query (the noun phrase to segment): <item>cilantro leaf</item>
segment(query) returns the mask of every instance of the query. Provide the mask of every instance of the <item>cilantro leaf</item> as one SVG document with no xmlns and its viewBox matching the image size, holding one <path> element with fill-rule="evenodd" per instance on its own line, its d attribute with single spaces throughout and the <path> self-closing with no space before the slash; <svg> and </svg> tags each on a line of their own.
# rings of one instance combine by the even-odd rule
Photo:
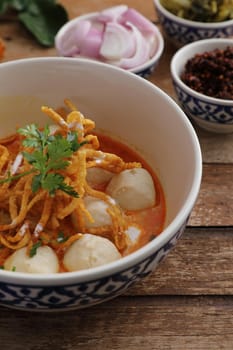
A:
<svg viewBox="0 0 233 350">
<path fill-rule="evenodd" d="M 67 140 L 70 142 L 72 151 L 75 152 L 83 145 L 87 143 L 89 141 L 84 141 L 80 143 L 78 141 L 78 137 L 77 132 L 73 131 L 70 131 L 67 135 Z"/>
<path fill-rule="evenodd" d="M 63 243 L 67 241 L 68 239 L 69 238 L 65 236 L 63 231 L 59 231 L 57 237 L 57 239 L 56 239 L 58 243 Z"/>
<path fill-rule="evenodd" d="M 40 240 L 38 241 L 35 243 L 34 243 L 29 252 L 29 256 L 32 257 L 36 255 L 37 251 L 37 250 L 42 244 L 42 243 Z"/>
<path fill-rule="evenodd" d="M 38 174 L 34 176 L 32 180 L 32 190 L 35 194 L 41 187 L 42 179 L 42 174 Z"/>
<path fill-rule="evenodd" d="M 57 171 L 66 169 L 69 164 L 70 158 L 74 152 L 80 148 L 86 142 L 80 143 L 78 141 L 78 137 L 77 132 L 73 131 L 68 133 L 66 138 L 59 134 L 54 135 L 50 135 L 50 130 L 47 125 L 42 131 L 38 129 L 37 125 L 32 124 L 18 130 L 18 132 L 26 138 L 22 142 L 25 147 L 29 147 L 31 151 L 23 151 L 22 153 L 24 157 L 33 168 L 24 173 L 14 175 L 8 174 L 7 178 L 0 180 L 0 184 L 5 182 L 9 182 L 30 173 L 35 173 L 32 180 L 32 190 L 34 193 L 41 189 L 47 190 L 50 196 L 54 196 L 56 191 L 60 190 L 71 196 L 78 198 L 79 196 L 73 187 L 66 183 L 63 175 Z"/>
<path fill-rule="evenodd" d="M 56 135 L 53 141 L 53 142 L 48 145 L 48 158 L 50 159 L 50 163 L 48 166 L 48 170 L 52 169 L 56 169 L 65 168 L 68 166 L 69 162 L 65 160 L 67 158 L 71 156 L 73 152 L 71 146 L 70 142 L 66 139 L 61 137 L 61 135 Z"/>
<path fill-rule="evenodd" d="M 59 189 L 62 184 L 64 180 L 64 178 L 61 174 L 57 173 L 48 173 L 41 182 L 41 187 L 49 192 L 49 193 L 52 197 L 54 195 L 56 190 Z"/>
<path fill-rule="evenodd" d="M 46 168 L 47 160 L 47 156 L 41 151 L 36 151 L 33 153 L 23 152 L 23 155 L 26 160 L 31 164 L 33 165 L 35 169 L 43 173 Z"/>
<path fill-rule="evenodd" d="M 50 130 L 48 126 L 46 125 L 43 131 L 39 130 L 37 125 L 35 124 L 30 124 L 32 125 L 28 125 L 24 128 L 19 128 L 17 132 L 26 137 L 23 141 L 23 145 L 26 147 L 29 147 L 43 149 L 46 145 L 54 140 L 54 138 L 52 135 L 48 135 L 50 134 Z"/>
<path fill-rule="evenodd" d="M 36 124 L 29 124 L 31 125 L 27 125 L 23 128 L 20 128 L 17 130 L 18 132 L 19 133 L 26 136 L 31 136 L 31 138 L 35 137 L 36 138 L 38 137 L 37 126 Z"/>
<path fill-rule="evenodd" d="M 32 173 L 35 171 L 32 168 L 31 170 L 23 172 L 24 173 L 20 173 L 12 176 L 10 172 L 7 173 L 7 177 L 4 178 L 0 180 L 0 184 L 6 183 L 9 182 L 9 183 L 15 180 L 17 180 L 22 177 Z"/>
<path fill-rule="evenodd" d="M 64 182 L 62 184 L 61 182 L 59 189 L 69 195 L 76 198 L 79 198 L 79 194 L 76 192 L 72 186 L 70 186 Z"/>
<path fill-rule="evenodd" d="M 78 198 L 79 197 L 77 192 L 72 187 L 65 183 L 64 178 L 61 174 L 57 173 L 48 173 L 41 182 L 41 187 L 49 192 L 50 195 L 53 196 L 55 195 L 56 190 L 60 190 L 66 193 L 71 196 Z"/>
</svg>

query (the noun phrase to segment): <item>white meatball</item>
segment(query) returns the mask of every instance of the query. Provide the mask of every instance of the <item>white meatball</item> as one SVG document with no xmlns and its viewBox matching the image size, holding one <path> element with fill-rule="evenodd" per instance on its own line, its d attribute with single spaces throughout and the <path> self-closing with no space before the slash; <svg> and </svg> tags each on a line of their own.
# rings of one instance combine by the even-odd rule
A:
<svg viewBox="0 0 233 350">
<path fill-rule="evenodd" d="M 100 168 L 96 167 L 92 167 L 87 169 L 87 174 L 86 178 L 88 183 L 93 186 L 98 185 L 104 184 L 110 181 L 110 180 L 113 176 L 115 174 L 105 169 Z"/>
<path fill-rule="evenodd" d="M 36 253 L 33 257 L 28 256 L 26 247 L 20 249 L 16 251 L 10 256 L 9 256 L 5 262 L 4 267 L 7 270 L 21 272 L 41 274 L 48 273 L 57 273 L 59 270 L 59 264 L 57 256 L 53 250 L 53 249 L 47 246 L 38 247 Z"/>
<path fill-rule="evenodd" d="M 27 269 L 27 263 L 28 257 L 26 252 L 27 250 L 26 248 L 22 248 L 16 251 L 7 258 L 4 264 L 4 269 L 12 271 L 15 270 L 18 272 L 28 272 Z"/>
<path fill-rule="evenodd" d="M 152 207 L 155 203 L 156 196 L 155 189 L 152 177 L 146 169 L 140 168 L 132 168 L 134 169 L 125 170 L 120 173 L 115 175 L 110 181 L 106 189 L 106 191 L 111 197 L 115 199 L 122 208 L 128 210 L 140 210 Z"/>
<path fill-rule="evenodd" d="M 113 243 L 108 239 L 90 234 L 84 234 L 81 238 L 74 242 L 67 250 L 64 256 L 63 262 L 68 271 L 75 271 L 100 266 L 112 262 L 121 258 L 121 255 Z"/>
<path fill-rule="evenodd" d="M 112 220 L 110 215 L 107 211 L 108 205 L 105 201 L 99 199 L 91 196 L 88 196 L 84 197 L 84 203 L 86 208 L 90 213 L 94 220 L 94 222 L 91 222 L 87 220 L 86 219 L 85 224 L 87 228 L 94 227 L 98 227 L 112 224 Z"/>
<path fill-rule="evenodd" d="M 31 273 L 57 273 L 59 269 L 59 264 L 57 256 L 53 249 L 48 246 L 43 246 L 38 248 L 36 253 L 33 257 L 29 258 L 27 262 L 28 266 L 28 272 Z"/>
</svg>

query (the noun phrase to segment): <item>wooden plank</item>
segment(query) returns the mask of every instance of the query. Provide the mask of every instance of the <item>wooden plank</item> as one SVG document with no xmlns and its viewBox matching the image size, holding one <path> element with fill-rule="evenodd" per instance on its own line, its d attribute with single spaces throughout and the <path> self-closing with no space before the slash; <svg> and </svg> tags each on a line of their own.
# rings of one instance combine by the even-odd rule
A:
<svg viewBox="0 0 233 350">
<path fill-rule="evenodd" d="M 121 5 L 124 3 L 126 5 L 134 8 L 141 12 L 143 15 L 148 17 L 149 19 L 154 20 L 156 16 L 156 13 L 153 5 L 153 1 L 147 0 L 142 1 L 140 0 L 124 0 L 124 2 L 117 0 L 97 0 L 93 1 L 79 0 L 77 3 L 77 0 L 60 0 L 59 2 L 63 4 L 67 9 L 71 18 L 90 12 L 99 11 L 112 6 Z"/>
<path fill-rule="evenodd" d="M 202 183 L 198 199 L 191 215 L 189 222 L 190 226 L 233 226 L 233 187 L 233 164 L 204 164 L 203 169 L 203 174 Z"/>
<path fill-rule="evenodd" d="M 17 22 L 2 22 L 0 25 L 0 36 L 4 39 L 6 48 L 5 54 L 3 60 L 0 62 L 5 62 L 18 59 L 45 56 L 55 56 L 55 48 L 45 48 L 39 45 L 30 34 L 26 29 Z"/>
<path fill-rule="evenodd" d="M 197 127 L 195 127 L 200 143 L 201 148 L 202 152 L 203 162 L 206 163 L 233 163 L 233 133 L 227 134 L 221 134 L 213 133 L 206 131 L 202 130 Z"/>
<path fill-rule="evenodd" d="M 0 308 L 0 330 L 1 348 L 15 350 L 37 350 L 52 349 L 71 350 L 78 349 L 87 350 L 118 349 L 149 350 L 153 349 L 194 350 L 207 350 L 232 349 L 233 337 L 232 329 L 233 325 L 233 299 L 221 297 L 176 297 L 172 299 L 168 297 L 122 297 L 106 303 L 89 309 L 60 314 L 55 313 L 49 314 L 28 314 Z"/>
<path fill-rule="evenodd" d="M 196 229 L 188 227 L 175 248 L 171 251 L 167 257 L 153 273 L 143 280 L 139 282 L 129 289 L 126 294 L 131 296 L 140 295 L 212 295 L 233 295 L 233 266 L 232 262 L 233 250 L 233 228 L 202 228 Z"/>
</svg>

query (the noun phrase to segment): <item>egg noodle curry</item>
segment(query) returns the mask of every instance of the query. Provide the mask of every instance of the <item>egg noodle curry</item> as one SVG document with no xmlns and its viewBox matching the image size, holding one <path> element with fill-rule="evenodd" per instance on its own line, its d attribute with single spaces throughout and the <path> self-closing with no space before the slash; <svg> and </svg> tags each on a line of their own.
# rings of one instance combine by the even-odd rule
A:
<svg viewBox="0 0 233 350">
<path fill-rule="evenodd" d="M 5 262 L 17 252 L 24 250 L 28 260 L 33 259 L 41 247 L 49 247 L 55 253 L 58 264 L 57 272 L 65 272 L 73 270 L 64 263 L 64 256 L 71 246 L 81 239 L 86 233 L 106 239 L 114 245 L 121 257 L 141 247 L 161 232 L 163 228 L 165 217 L 165 200 L 161 186 L 156 176 L 144 161 L 134 151 L 109 137 L 94 132 L 95 123 L 81 114 L 70 100 L 65 100 L 65 107 L 56 111 L 43 105 L 42 110 L 51 120 L 51 125 L 40 129 L 35 123 L 18 129 L 16 133 L 0 140 L 0 265 L 2 269 L 13 271 L 24 271 L 15 263 L 10 265 Z M 122 208 L 106 189 L 110 179 L 94 184 L 88 180 L 88 172 L 91 168 L 100 169 L 114 176 L 129 171 L 135 171 L 144 167 L 148 169 L 152 177 L 156 195 L 154 204 L 140 210 Z M 88 197 L 105 204 L 105 214 L 110 219 L 103 223 L 99 214 L 100 224 L 95 224 L 95 213 L 88 209 Z M 128 233 L 131 226 L 140 233 L 134 244 Z"/>
</svg>

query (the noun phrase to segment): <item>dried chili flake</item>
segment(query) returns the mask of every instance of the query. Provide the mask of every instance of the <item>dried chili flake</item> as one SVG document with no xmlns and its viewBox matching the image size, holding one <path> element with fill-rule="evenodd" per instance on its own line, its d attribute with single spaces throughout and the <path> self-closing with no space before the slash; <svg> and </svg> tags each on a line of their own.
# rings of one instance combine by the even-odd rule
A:
<svg viewBox="0 0 233 350">
<path fill-rule="evenodd" d="M 181 76 L 182 81 L 191 88 L 196 91 L 203 94 L 216 98 L 233 100 L 233 47 L 228 46 L 227 48 L 223 49 L 216 49 L 212 51 L 197 54 L 192 58 L 188 60 L 185 66 L 184 71 Z"/>
</svg>

